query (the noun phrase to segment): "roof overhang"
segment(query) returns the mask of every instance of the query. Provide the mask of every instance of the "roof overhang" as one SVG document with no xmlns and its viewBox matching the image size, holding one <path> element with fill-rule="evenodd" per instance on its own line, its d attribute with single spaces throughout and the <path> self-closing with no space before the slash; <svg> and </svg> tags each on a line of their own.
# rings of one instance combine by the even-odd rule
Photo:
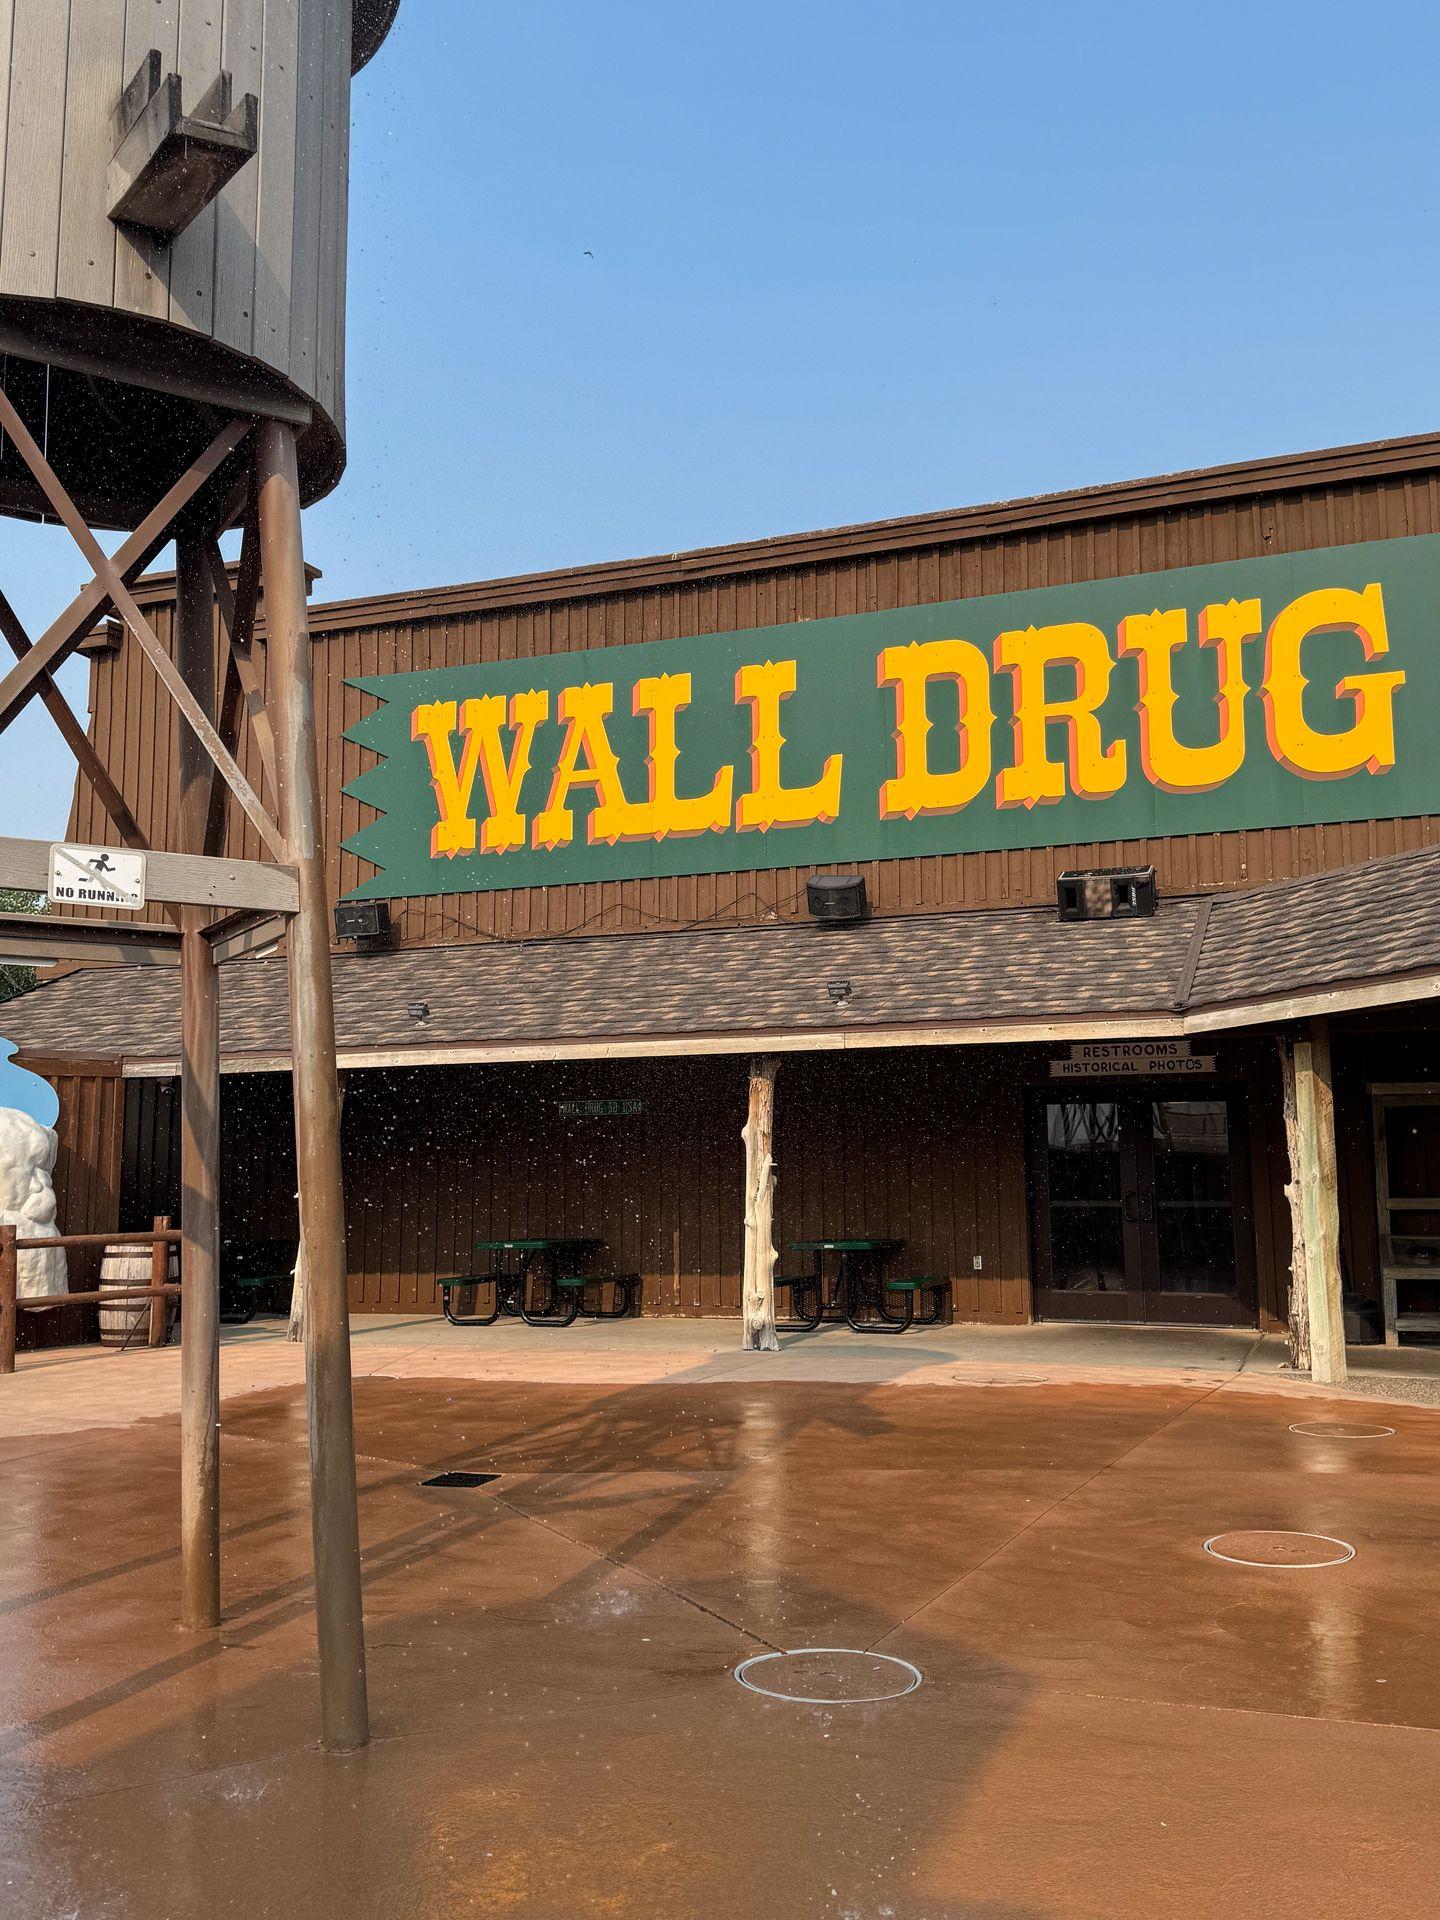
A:
<svg viewBox="0 0 1440 1920">
<path fill-rule="evenodd" d="M 1002 909 L 871 920 L 842 939 L 808 923 L 528 942 L 475 942 L 336 957 L 335 993 L 339 1064 L 350 1070 L 963 1046 L 1036 1046 L 1068 1041 L 1200 1037 L 1393 1008 L 1434 1006 L 1440 995 L 1440 846 L 1232 894 L 1176 897 L 1152 917 L 1068 927 L 1041 909 Z M 0 1019 L 22 1056 L 65 1054 L 73 1034 L 120 1057 L 130 1077 L 169 1077 L 177 1071 L 180 1018 L 173 984 L 140 965 L 58 978 L 17 999 Z M 290 1027 L 284 962 L 262 959 L 226 972 L 221 1021 L 223 1069 L 232 1073 L 289 1071 Z M 169 960 L 174 937 L 166 927 L 87 927 L 76 921 L 19 916 L 16 940 L 51 940 L 53 958 Z M 270 903 L 251 900 L 210 929 L 216 959 L 272 945 L 282 926 Z M 265 887 L 287 884 L 284 869 L 263 869 Z M 73 943 L 113 943 L 82 953 Z"/>
<path fill-rule="evenodd" d="M 340 1049 L 337 1064 L 345 1071 L 502 1064 L 523 1065 L 592 1061 L 836 1052 L 892 1048 L 1044 1045 L 1077 1041 L 1162 1039 L 1207 1036 L 1440 1000 L 1440 969 L 1410 975 L 1350 983 L 1298 995 L 1258 999 L 1184 1012 L 1157 1010 L 1118 1015 L 976 1023 L 838 1027 L 832 1030 L 749 1030 L 670 1036 L 639 1035 L 474 1044 Z M 223 1073 L 289 1073 L 290 1054 L 230 1052 L 222 1058 Z M 172 1078 L 179 1073 L 179 1057 L 151 1058 L 128 1056 L 122 1062 L 123 1076 L 138 1079 Z"/>
</svg>

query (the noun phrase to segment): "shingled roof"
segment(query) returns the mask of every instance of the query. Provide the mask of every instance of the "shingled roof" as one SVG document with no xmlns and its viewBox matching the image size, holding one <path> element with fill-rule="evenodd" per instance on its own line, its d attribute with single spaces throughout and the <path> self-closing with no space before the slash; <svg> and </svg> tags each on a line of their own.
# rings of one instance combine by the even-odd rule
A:
<svg viewBox="0 0 1440 1920">
<path fill-rule="evenodd" d="M 843 928 L 795 924 L 447 946 L 335 957 L 335 1001 L 340 1059 L 351 1065 L 678 1052 L 1080 1037 L 1106 1030 L 1140 1036 L 1237 1026 L 1339 1004 L 1433 998 L 1440 990 L 1440 848 L 1425 849 L 1249 891 L 1163 900 L 1154 918 L 1062 925 L 1053 908 L 1022 908 L 892 917 Z M 179 1034 L 178 976 L 172 967 L 132 967 L 70 972 L 3 1006 L 0 1031 L 28 1057 L 120 1055 L 133 1072 L 173 1069 Z M 284 1067 L 290 1039 L 284 959 L 238 961 L 222 969 L 221 1053 L 230 1069 Z"/>
</svg>

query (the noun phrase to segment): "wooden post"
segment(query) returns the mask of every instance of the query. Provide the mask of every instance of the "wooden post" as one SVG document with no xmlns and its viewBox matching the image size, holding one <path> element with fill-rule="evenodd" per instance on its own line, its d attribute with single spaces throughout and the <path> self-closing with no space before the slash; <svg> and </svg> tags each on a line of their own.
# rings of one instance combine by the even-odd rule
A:
<svg viewBox="0 0 1440 1920">
<path fill-rule="evenodd" d="M 1291 1253 L 1288 1298 L 1288 1345 L 1290 1364 L 1297 1371 L 1308 1372 L 1311 1365 L 1306 1251 L 1300 1177 L 1301 1155 L 1298 1128 L 1294 1036 L 1287 1032 L 1276 1035 L 1282 1078 L 1282 1108 L 1290 1177 L 1284 1188 L 1291 1219 Z"/>
<path fill-rule="evenodd" d="M 286 1337 L 290 1342 L 303 1345 L 305 1339 L 307 1280 L 305 1258 L 305 1241 L 303 1223 L 298 1237 L 296 1259 L 292 1275 L 292 1296 Z M 343 1147 L 343 1118 L 346 1090 L 347 1074 L 337 1073 L 338 1094 Z M 297 1193 L 297 1209 L 302 1197 Z"/>
<path fill-rule="evenodd" d="M 1299 1151 L 1299 1185 L 1304 1229 L 1306 1290 L 1308 1301 L 1311 1379 L 1317 1384 L 1340 1385 L 1347 1379 L 1340 1266 L 1336 1152 L 1329 1028 L 1325 1018 L 1312 1018 L 1295 1042 L 1296 1121 Z"/>
<path fill-rule="evenodd" d="M 210 914 L 198 906 L 181 909 L 181 1270 L 183 1285 L 181 1328 L 181 1617 L 183 1626 L 197 1631 L 220 1624 L 219 1309 L 219 981 L 204 931 Z M 177 538 L 176 666 L 199 705 L 211 716 L 215 706 L 213 585 L 203 544 L 192 535 Z M 203 853 L 211 787 L 209 756 L 192 728 L 179 726 L 178 827 L 183 850 Z"/>
<path fill-rule="evenodd" d="M 772 1055 L 753 1058 L 750 1067 L 748 1118 L 742 1134 L 745 1145 L 744 1271 L 743 1280 L 743 1349 L 779 1351 L 775 1322 L 774 1275 L 777 1253 L 773 1243 L 773 1201 L 775 1181 L 773 1158 L 774 1098 L 778 1059 Z"/>
<path fill-rule="evenodd" d="M 14 1226 L 0 1224 L 0 1375 L 14 1374 L 16 1362 L 18 1271 L 17 1230 Z"/>
<path fill-rule="evenodd" d="M 164 1296 L 155 1296 L 150 1302 L 149 1345 L 153 1350 L 165 1345 L 170 1300 Z M 157 1239 L 152 1247 L 151 1270 L 151 1287 L 158 1288 L 166 1284 L 169 1277 L 170 1242 Z M 152 1223 L 156 1234 L 171 1228 L 171 1216 L 155 1216 Z"/>
<path fill-rule="evenodd" d="M 299 911 L 290 923 L 288 944 L 299 1209 L 306 1281 L 305 1318 L 313 1542 L 323 1744 L 333 1750 L 354 1750 L 369 1738 L 351 1388 L 345 1236 L 329 922 L 294 430 L 271 420 L 257 428 L 257 496 L 280 821 L 289 859 L 299 871 Z"/>
</svg>

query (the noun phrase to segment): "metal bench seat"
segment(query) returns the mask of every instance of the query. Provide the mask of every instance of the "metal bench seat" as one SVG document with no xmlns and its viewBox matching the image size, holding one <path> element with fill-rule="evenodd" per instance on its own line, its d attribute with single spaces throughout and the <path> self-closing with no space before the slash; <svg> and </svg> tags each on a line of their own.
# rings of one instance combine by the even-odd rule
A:
<svg viewBox="0 0 1440 1920">
<path fill-rule="evenodd" d="M 788 1319 L 776 1321 L 777 1331 L 807 1332 L 816 1330 L 820 1326 L 824 1311 L 824 1304 L 819 1283 L 812 1272 L 794 1275 L 775 1275 L 773 1282 L 774 1289 L 787 1288 L 790 1292 L 791 1315 Z M 806 1291 L 814 1295 L 813 1313 L 806 1313 L 804 1302 Z"/>
<path fill-rule="evenodd" d="M 441 1293 L 443 1312 L 452 1325 L 468 1327 L 493 1325 L 503 1312 L 518 1313 L 517 1297 L 524 1284 L 524 1273 L 519 1270 L 502 1270 L 484 1274 L 438 1277 L 436 1283 Z M 472 1289 L 477 1297 L 471 1304 L 478 1304 L 479 1289 L 492 1286 L 495 1290 L 493 1310 L 487 1314 L 458 1311 L 453 1296 L 462 1289 Z"/>
<path fill-rule="evenodd" d="M 951 1278 L 942 1276 L 887 1277 L 871 1297 L 875 1312 L 874 1317 L 862 1317 L 855 1312 L 853 1305 L 847 1306 L 846 1323 L 856 1332 L 884 1334 L 901 1333 L 914 1327 L 937 1325 L 943 1317 L 952 1285 Z M 887 1294 L 903 1295 L 904 1309 L 901 1314 L 890 1314 L 884 1300 Z M 929 1311 L 919 1315 L 915 1311 L 917 1299 L 927 1293 L 932 1296 Z"/>
<path fill-rule="evenodd" d="M 522 1314 L 527 1324 L 534 1326 L 561 1327 L 570 1325 L 580 1315 L 590 1319 L 618 1319 L 626 1317 L 636 1309 L 642 1277 L 636 1273 L 591 1273 L 562 1275 L 537 1282 L 537 1291 L 549 1285 L 551 1306 L 561 1304 L 560 1296 L 565 1296 L 561 1312 L 537 1310 L 528 1303 L 522 1303 Z M 603 1288 L 612 1287 L 614 1304 L 608 1309 L 603 1306 Z M 587 1304 L 586 1293 L 591 1288 L 597 1289 L 595 1305 Z"/>
<path fill-rule="evenodd" d="M 567 1327 L 582 1315 L 592 1319 L 620 1319 L 636 1311 L 643 1277 L 636 1273 L 555 1275 L 531 1274 L 533 1301 L 526 1299 L 526 1272 L 516 1269 L 480 1274 L 437 1277 L 445 1317 L 456 1326 L 490 1326 L 504 1313 L 517 1314 L 530 1326 Z M 495 1288 L 493 1309 L 487 1313 L 457 1311 L 457 1296 L 463 1288 L 478 1291 L 487 1286 Z M 605 1286 L 613 1288 L 614 1303 L 609 1309 L 600 1304 Z M 586 1305 L 585 1294 L 590 1287 L 600 1291 L 595 1305 Z"/>
</svg>

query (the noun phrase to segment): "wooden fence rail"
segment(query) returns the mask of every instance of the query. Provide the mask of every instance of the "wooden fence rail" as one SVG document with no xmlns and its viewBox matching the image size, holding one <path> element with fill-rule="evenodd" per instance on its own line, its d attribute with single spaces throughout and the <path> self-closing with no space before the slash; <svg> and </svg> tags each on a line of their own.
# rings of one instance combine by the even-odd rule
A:
<svg viewBox="0 0 1440 1920">
<path fill-rule="evenodd" d="M 180 1244 L 181 1233 L 171 1227 L 169 1216 L 157 1216 L 150 1232 L 62 1235 L 57 1238 L 20 1238 L 14 1225 L 0 1225 L 0 1376 L 15 1373 L 18 1312 L 45 1311 L 80 1304 L 111 1304 L 133 1299 L 151 1300 L 148 1346 L 155 1348 L 165 1344 L 166 1300 L 181 1298 L 182 1284 L 168 1281 L 169 1247 Z M 19 1252 L 149 1245 L 152 1250 L 150 1283 L 20 1298 L 18 1294 Z"/>
</svg>

